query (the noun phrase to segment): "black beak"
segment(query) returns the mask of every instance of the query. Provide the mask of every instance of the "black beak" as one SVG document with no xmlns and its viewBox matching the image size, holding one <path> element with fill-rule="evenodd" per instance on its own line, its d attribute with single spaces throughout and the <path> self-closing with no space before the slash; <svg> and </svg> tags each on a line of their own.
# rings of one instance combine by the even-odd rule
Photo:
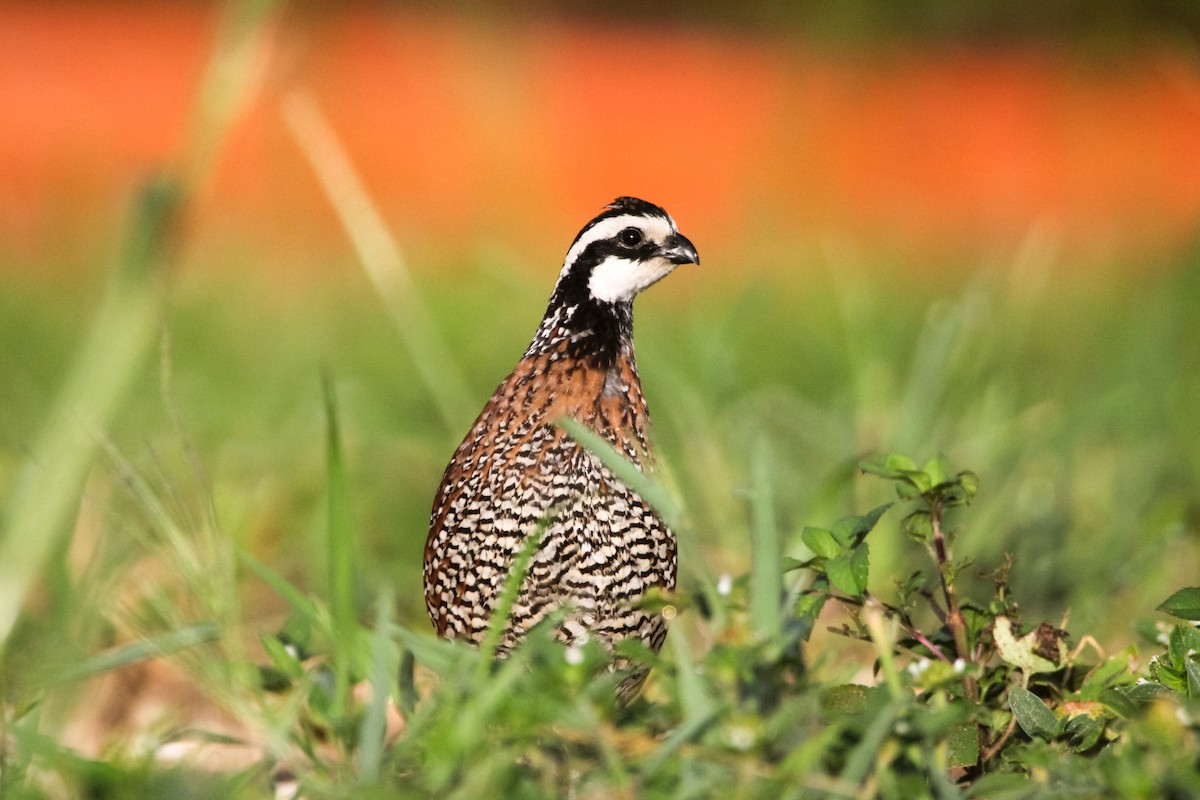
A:
<svg viewBox="0 0 1200 800">
<path fill-rule="evenodd" d="M 679 233 L 675 233 L 665 240 L 661 253 L 662 257 L 675 264 L 690 264 L 699 265 L 700 261 L 698 253 L 694 245 L 686 237 Z"/>
</svg>

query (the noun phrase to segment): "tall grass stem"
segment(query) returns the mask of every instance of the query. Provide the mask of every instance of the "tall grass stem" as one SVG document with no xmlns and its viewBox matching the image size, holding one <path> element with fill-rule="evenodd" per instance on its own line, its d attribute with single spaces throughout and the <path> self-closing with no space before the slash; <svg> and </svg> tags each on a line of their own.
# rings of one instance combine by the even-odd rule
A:
<svg viewBox="0 0 1200 800">
<path fill-rule="evenodd" d="M 335 389 L 327 373 L 322 378 L 327 426 L 327 549 L 330 601 L 333 630 L 335 688 L 334 704 L 335 714 L 343 714 L 347 706 L 357 637 L 358 623 L 355 607 L 356 585 L 356 536 L 350 508 L 348 482 L 343 459 Z"/>
<path fill-rule="evenodd" d="M 286 98 L 283 108 L 284 118 L 294 138 L 315 174 L 356 251 L 364 271 L 394 321 L 413 364 L 434 401 L 448 430 L 455 430 L 469 414 L 468 391 L 455 357 L 438 330 L 431 313 L 418 293 L 400 249 L 345 149 L 312 96 L 306 92 L 294 91 Z"/>
</svg>

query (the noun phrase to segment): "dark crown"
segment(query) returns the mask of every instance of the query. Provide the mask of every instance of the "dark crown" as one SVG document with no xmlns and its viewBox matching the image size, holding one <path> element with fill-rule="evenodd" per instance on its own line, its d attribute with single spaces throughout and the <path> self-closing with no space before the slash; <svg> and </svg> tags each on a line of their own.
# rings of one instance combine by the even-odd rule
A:
<svg viewBox="0 0 1200 800">
<path fill-rule="evenodd" d="M 628 196 L 623 196 L 617 198 L 605 207 L 610 213 L 601 215 L 601 218 L 608 216 L 613 216 L 624 213 L 629 213 L 644 216 L 659 216 L 664 217 L 668 216 L 663 208 L 647 201 Z"/>
</svg>

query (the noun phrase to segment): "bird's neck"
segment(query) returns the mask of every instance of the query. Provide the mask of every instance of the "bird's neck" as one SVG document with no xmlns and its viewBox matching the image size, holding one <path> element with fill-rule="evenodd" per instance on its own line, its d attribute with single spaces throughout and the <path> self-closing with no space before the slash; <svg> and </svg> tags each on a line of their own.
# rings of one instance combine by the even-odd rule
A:
<svg viewBox="0 0 1200 800">
<path fill-rule="evenodd" d="M 553 299 L 525 355 L 529 357 L 563 351 L 567 358 L 582 361 L 595 368 L 609 370 L 620 360 L 634 361 L 632 303 L 606 303 L 589 300 L 575 304 L 555 303 Z"/>
</svg>

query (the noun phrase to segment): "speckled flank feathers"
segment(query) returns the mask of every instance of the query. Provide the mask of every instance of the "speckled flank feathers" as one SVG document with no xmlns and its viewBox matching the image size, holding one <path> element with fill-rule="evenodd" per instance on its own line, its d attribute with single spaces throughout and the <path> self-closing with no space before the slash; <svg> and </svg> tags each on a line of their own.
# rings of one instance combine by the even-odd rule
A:
<svg viewBox="0 0 1200 800">
<path fill-rule="evenodd" d="M 546 525 L 498 646 L 502 655 L 548 612 L 565 605 L 567 616 L 558 633 L 565 641 L 577 641 L 585 632 L 607 644 L 634 636 L 656 651 L 667 635 L 662 615 L 633 607 L 649 588 L 676 586 L 676 539 L 649 506 L 555 423 L 564 416 L 574 418 L 614 445 L 641 469 L 649 468 L 648 413 L 635 363 L 632 334 L 632 297 L 682 263 L 698 263 L 696 250 L 661 208 L 633 198 L 620 198 L 581 231 L 573 243 L 539 329 L 521 361 L 497 389 L 450 460 L 434 501 L 424 560 L 425 601 L 436 630 L 442 636 L 478 642 L 484 637 L 494 605 L 515 556 L 540 523 Z M 619 694 L 627 699 L 635 694 L 645 675 L 634 673 L 623 682 Z M 604 270 L 602 298 L 594 295 L 596 269 Z"/>
</svg>

